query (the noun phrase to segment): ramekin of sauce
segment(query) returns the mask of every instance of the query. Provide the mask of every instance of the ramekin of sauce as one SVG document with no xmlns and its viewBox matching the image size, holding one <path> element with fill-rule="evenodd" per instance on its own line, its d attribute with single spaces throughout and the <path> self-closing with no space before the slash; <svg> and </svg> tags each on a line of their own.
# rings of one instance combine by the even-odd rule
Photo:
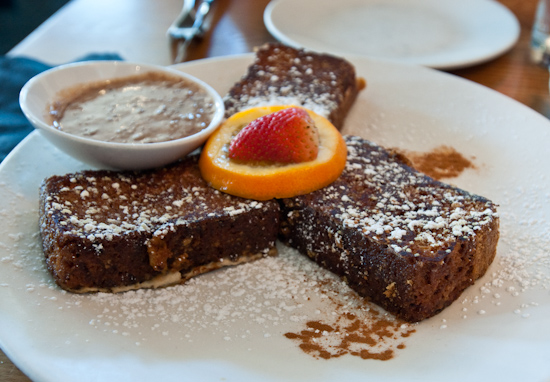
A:
<svg viewBox="0 0 550 382">
<path fill-rule="evenodd" d="M 183 138 L 197 133 L 207 127 L 211 122 L 216 110 L 213 97 L 201 86 L 193 81 L 162 72 L 149 72 L 143 74 L 86 84 L 63 91 L 59 99 L 53 102 L 49 111 L 52 126 L 62 131 L 84 137 L 108 142 L 131 143 L 151 143 L 168 141 Z"/>
<path fill-rule="evenodd" d="M 193 151 L 201 145 L 222 121 L 224 113 L 223 101 L 218 93 L 205 82 L 173 68 L 116 61 L 91 61 L 60 66 L 44 72 L 32 78 L 23 88 L 20 95 L 20 105 L 27 118 L 46 138 L 64 152 L 94 167 L 133 170 L 159 167 L 175 161 Z"/>
</svg>

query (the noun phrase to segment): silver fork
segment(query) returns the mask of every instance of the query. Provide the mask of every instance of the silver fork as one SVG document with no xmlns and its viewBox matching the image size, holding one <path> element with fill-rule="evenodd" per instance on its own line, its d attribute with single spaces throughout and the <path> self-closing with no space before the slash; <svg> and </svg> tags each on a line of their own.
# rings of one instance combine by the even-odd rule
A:
<svg viewBox="0 0 550 382">
<path fill-rule="evenodd" d="M 186 28 L 192 27 L 195 20 L 195 12 L 194 8 L 195 4 L 195 0 L 184 0 L 182 9 L 177 18 L 173 22 L 169 28 L 167 32 L 170 37 L 175 38 L 180 38 L 181 33 L 180 30 Z"/>
<path fill-rule="evenodd" d="M 210 18 L 208 16 L 212 7 L 213 0 L 203 0 L 195 10 L 195 0 L 184 0 L 183 8 L 180 14 L 168 29 L 168 34 L 172 40 L 176 40 L 177 44 L 177 52 L 173 63 L 179 63 L 184 61 L 186 57 L 188 47 L 192 40 L 203 36 L 210 26 Z"/>
</svg>

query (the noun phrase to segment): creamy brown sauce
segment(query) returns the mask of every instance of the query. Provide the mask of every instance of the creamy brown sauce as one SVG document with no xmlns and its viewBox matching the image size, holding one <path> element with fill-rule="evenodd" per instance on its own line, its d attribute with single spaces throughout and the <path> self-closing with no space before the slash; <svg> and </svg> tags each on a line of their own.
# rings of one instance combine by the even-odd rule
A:
<svg viewBox="0 0 550 382">
<path fill-rule="evenodd" d="M 123 143 L 150 143 L 174 140 L 195 134 L 209 125 L 215 112 L 214 100 L 203 88 L 192 82 L 175 76 L 152 72 L 110 81 L 105 81 L 69 89 L 59 96 L 59 100 L 50 105 L 49 114 L 52 125 L 61 130 L 79 136 L 103 141 Z"/>
</svg>

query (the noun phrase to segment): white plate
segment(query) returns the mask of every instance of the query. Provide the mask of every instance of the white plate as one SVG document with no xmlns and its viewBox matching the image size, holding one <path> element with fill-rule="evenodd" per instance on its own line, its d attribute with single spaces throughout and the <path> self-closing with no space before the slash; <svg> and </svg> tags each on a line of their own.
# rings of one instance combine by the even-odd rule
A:
<svg viewBox="0 0 550 382">
<path fill-rule="evenodd" d="M 519 37 L 519 24 L 514 14 L 498 2 L 490 0 L 340 0 L 273 0 L 265 9 L 264 22 L 271 34 L 280 41 L 294 47 L 303 47 L 345 56 L 350 55 L 363 55 L 372 58 L 395 60 L 403 63 L 416 64 L 439 69 L 454 69 L 477 64 L 497 57 L 512 47 Z"/>
<path fill-rule="evenodd" d="M 300 330 L 305 320 L 330 318 L 334 307 L 329 299 L 321 299 L 298 275 L 297 266 L 306 264 L 305 258 L 290 252 L 278 259 L 253 263 L 204 275 L 181 287 L 117 295 L 82 296 L 65 293 L 54 285 L 43 263 L 37 224 L 37 190 L 43 177 L 80 169 L 84 166 L 58 151 L 37 133 L 32 133 L 0 166 L 0 300 L 0 347 L 34 381 L 176 381 L 185 380 L 216 381 L 332 381 L 355 380 L 399 381 L 408 380 L 437 381 L 493 380 L 506 381 L 548 381 L 550 377 L 550 252 L 550 178 L 549 174 L 550 122 L 530 109 L 491 90 L 431 69 L 353 58 L 359 74 L 367 78 L 369 87 L 361 93 L 346 122 L 345 132 L 357 134 L 384 145 L 425 152 L 440 144 L 451 145 L 468 158 L 474 156 L 475 170 L 469 170 L 451 181 L 462 187 L 489 197 L 499 203 L 502 223 L 498 255 L 489 272 L 444 312 L 415 326 L 417 332 L 405 340 L 406 349 L 396 351 L 395 359 L 384 362 L 348 356 L 330 360 L 317 360 L 303 353 L 296 343 L 282 336 L 286 331 Z M 248 56 L 192 62 L 178 67 L 208 82 L 223 94 L 244 72 L 253 57 Z"/>
</svg>

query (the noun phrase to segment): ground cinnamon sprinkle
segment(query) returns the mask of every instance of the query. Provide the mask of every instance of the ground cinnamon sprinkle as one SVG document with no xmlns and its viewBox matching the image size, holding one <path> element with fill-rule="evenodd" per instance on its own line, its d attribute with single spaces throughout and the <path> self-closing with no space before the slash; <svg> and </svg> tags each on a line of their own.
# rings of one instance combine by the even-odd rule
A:
<svg viewBox="0 0 550 382">
<path fill-rule="evenodd" d="M 404 349 L 405 345 L 398 340 L 410 336 L 415 330 L 405 323 L 385 315 L 374 309 L 367 310 L 358 310 L 357 314 L 346 312 L 334 316 L 334 320 L 329 323 L 319 320 L 306 322 L 306 328 L 297 333 L 285 332 L 285 337 L 299 342 L 300 349 L 306 353 L 316 358 L 323 359 L 337 358 L 346 355 L 356 356 L 363 359 L 388 360 L 394 358 L 396 349 Z M 337 309 L 343 309 L 342 305 Z"/>
<path fill-rule="evenodd" d="M 409 158 L 416 169 L 435 179 L 439 180 L 445 178 L 452 178 L 458 176 L 467 168 L 475 168 L 474 164 L 453 148 L 449 146 L 442 145 L 426 153 L 406 152 L 404 155 Z"/>
</svg>

